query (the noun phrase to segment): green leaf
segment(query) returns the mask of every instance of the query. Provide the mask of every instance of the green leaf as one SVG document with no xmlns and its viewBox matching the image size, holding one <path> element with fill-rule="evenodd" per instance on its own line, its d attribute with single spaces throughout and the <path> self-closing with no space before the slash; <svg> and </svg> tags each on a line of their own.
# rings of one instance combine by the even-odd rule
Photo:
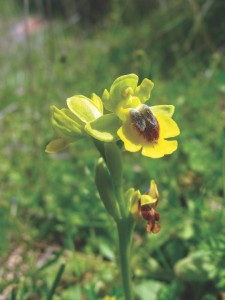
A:
<svg viewBox="0 0 225 300">
<path fill-rule="evenodd" d="M 96 139 L 106 142 L 111 142 L 117 140 L 118 140 L 117 131 L 121 125 L 121 122 L 118 117 L 114 114 L 106 114 L 95 120 L 87 124 L 86 123 L 85 129 L 87 133 Z"/>
<path fill-rule="evenodd" d="M 101 112 L 97 109 L 96 104 L 93 104 L 92 101 L 84 96 L 80 95 L 76 96 L 74 96 L 70 98 L 67 99 L 67 104 L 70 110 L 85 124 L 94 120 L 100 117 L 101 116 Z M 96 97 L 94 101 L 96 102 Z"/>
<path fill-rule="evenodd" d="M 184 240 L 187 240 L 193 237 L 194 237 L 195 233 L 193 224 L 193 220 L 189 218 L 185 219 L 183 219 L 182 225 L 178 232 L 177 231 L 177 236 Z"/>
<path fill-rule="evenodd" d="M 175 265 L 175 271 L 176 275 L 178 278 L 188 282 L 205 282 L 211 279 L 213 279 L 217 271 L 217 267 L 215 262 L 213 259 L 213 254 L 208 251 L 203 250 L 199 250 L 190 254 L 186 257 L 182 259 L 179 260 Z"/>
<path fill-rule="evenodd" d="M 158 281 L 150 280 L 148 281 L 146 281 L 136 286 L 135 291 L 136 295 L 138 295 L 139 296 L 141 300 L 158 300 L 159 298 L 159 293 L 161 288 L 164 287 L 164 284 Z"/>
<path fill-rule="evenodd" d="M 82 299 L 82 287 L 78 282 L 77 284 L 62 290 L 59 296 L 57 295 L 56 294 L 54 300 L 60 300 L 77 299 Z"/>
<path fill-rule="evenodd" d="M 100 252 L 104 258 L 108 258 L 106 259 L 113 261 L 111 260 L 115 260 L 115 254 L 113 250 L 112 246 L 109 240 L 103 237 L 99 238 L 98 239 L 98 247 L 100 251 Z"/>
<path fill-rule="evenodd" d="M 52 300 L 55 293 L 56 289 L 59 284 L 61 278 L 65 268 L 65 264 L 61 264 L 59 268 L 53 283 L 51 288 L 48 294 L 47 299 L 48 300 Z"/>
</svg>

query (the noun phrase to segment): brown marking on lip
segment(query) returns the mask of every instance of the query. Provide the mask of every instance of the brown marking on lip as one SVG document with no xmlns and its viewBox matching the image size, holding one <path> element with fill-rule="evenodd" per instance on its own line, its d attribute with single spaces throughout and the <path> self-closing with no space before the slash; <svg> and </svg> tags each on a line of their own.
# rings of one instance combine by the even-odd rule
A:
<svg viewBox="0 0 225 300">
<path fill-rule="evenodd" d="M 142 105 L 139 109 L 131 109 L 130 114 L 133 128 L 137 131 L 139 135 L 140 135 L 147 141 L 151 143 L 153 143 L 157 141 L 159 137 L 160 128 L 157 120 L 153 114 L 150 108 L 146 105 Z"/>
</svg>

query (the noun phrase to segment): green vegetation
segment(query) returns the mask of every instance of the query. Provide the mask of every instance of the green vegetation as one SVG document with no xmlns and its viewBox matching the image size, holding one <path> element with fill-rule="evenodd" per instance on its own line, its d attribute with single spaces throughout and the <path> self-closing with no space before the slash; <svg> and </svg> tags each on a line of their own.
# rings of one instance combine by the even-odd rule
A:
<svg viewBox="0 0 225 300">
<path fill-rule="evenodd" d="M 122 4 L 115 0 L 101 19 L 93 24 L 82 23 L 82 19 L 74 22 L 56 17 L 27 38 L 17 35 L 10 31 L 23 17 L 23 7 L 14 8 L 14 0 L 0 4 L 2 16 L 0 25 L 1 39 L 0 125 L 1 131 L 0 150 L 0 296 L 5 295 L 6 299 L 27 299 L 94 300 L 109 295 L 121 300 L 122 290 L 118 274 L 116 256 L 116 230 L 111 219 L 107 216 L 99 199 L 94 183 L 93 172 L 98 153 L 92 150 L 87 141 L 78 143 L 63 153 L 55 155 L 47 155 L 44 151 L 46 144 L 55 136 L 50 124 L 49 106 L 53 104 L 60 108 L 65 106 L 65 99 L 75 94 L 89 95 L 94 91 L 101 96 L 104 87 L 109 87 L 114 79 L 121 75 L 134 72 L 142 79 L 147 76 L 153 80 L 157 88 L 153 89 L 150 103 L 154 105 L 163 104 L 173 104 L 176 108 L 175 119 L 180 127 L 179 148 L 172 156 L 157 160 L 140 157 L 140 154 L 125 154 L 125 171 L 126 185 L 146 190 L 150 178 L 157 182 L 160 194 L 161 231 L 156 235 L 146 234 L 144 225 L 137 225 L 132 248 L 132 259 L 131 266 L 136 293 L 139 300 L 173 300 L 177 299 L 210 300 L 225 299 L 225 243 L 224 192 L 225 170 L 224 135 L 225 100 L 225 73 L 224 46 L 225 24 L 222 19 L 225 6 L 224 1 L 184 1 L 179 0 L 165 1 L 128 1 Z M 42 8 L 36 7 L 37 12 L 42 13 Z"/>
</svg>

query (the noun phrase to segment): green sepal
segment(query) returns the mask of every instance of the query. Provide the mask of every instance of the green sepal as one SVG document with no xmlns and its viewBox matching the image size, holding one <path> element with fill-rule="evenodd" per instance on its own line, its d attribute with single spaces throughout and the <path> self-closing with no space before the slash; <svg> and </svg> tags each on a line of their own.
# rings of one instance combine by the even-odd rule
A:
<svg viewBox="0 0 225 300">
<path fill-rule="evenodd" d="M 48 153 L 56 153 L 64 150 L 71 142 L 71 140 L 67 139 L 60 138 L 53 140 L 50 142 L 49 143 L 46 147 L 45 152 Z"/>
<path fill-rule="evenodd" d="M 102 98 L 103 102 L 108 100 L 109 98 L 109 91 L 106 89 L 105 89 L 102 95 Z"/>
<path fill-rule="evenodd" d="M 86 97 L 81 95 L 77 95 L 67 99 L 67 104 L 71 112 L 81 121 L 85 124 L 94 120 L 100 117 L 101 116 L 101 112 L 99 110 L 96 105 L 96 97 L 94 101 L 92 101 Z"/>
<path fill-rule="evenodd" d="M 174 113 L 175 109 L 176 108 L 172 105 L 158 105 L 154 106 L 151 106 L 150 108 L 153 113 L 156 113 L 164 115 L 170 117 L 172 117 Z"/>
<path fill-rule="evenodd" d="M 138 199 L 139 201 L 141 195 L 139 190 L 135 190 L 134 188 L 130 188 L 125 194 L 124 196 L 127 204 L 127 214 L 130 233 L 133 229 L 135 224 L 135 220 L 137 221 L 139 217 L 138 203 Z"/>
<path fill-rule="evenodd" d="M 141 82 L 141 83 L 136 89 L 134 95 L 135 96 L 136 96 L 140 99 L 142 103 L 144 103 L 150 98 L 151 92 L 154 86 L 154 83 L 150 80 L 146 78 Z"/>
<path fill-rule="evenodd" d="M 117 91 L 115 90 L 120 88 L 124 89 L 128 87 L 132 87 L 134 90 L 136 87 L 138 82 L 138 78 L 139 79 L 137 75 L 132 73 L 133 74 L 129 74 L 123 75 L 121 76 L 116 79 L 115 80 L 111 86 L 110 90 L 110 94 L 113 94 L 113 92 Z"/>
<path fill-rule="evenodd" d="M 121 126 L 121 122 L 118 117 L 114 114 L 106 114 L 91 122 L 86 124 L 85 127 L 86 132 L 93 137 L 98 140 L 106 142 L 110 142 L 118 140 L 117 132 L 120 126 Z"/>
<path fill-rule="evenodd" d="M 118 106 L 121 102 L 125 100 L 128 95 L 124 94 L 124 91 L 129 88 L 134 91 L 136 89 L 138 81 L 138 76 L 134 74 L 127 74 L 129 75 L 124 75 L 117 78 L 113 83 L 111 87 L 109 92 L 109 96 L 108 96 L 106 91 L 104 91 L 105 94 L 103 98 L 105 99 L 104 104 L 107 110 L 114 112 L 116 111 Z"/>
<path fill-rule="evenodd" d="M 98 161 L 96 168 L 95 179 L 96 185 L 101 199 L 107 211 L 115 220 L 120 220 L 121 216 L 118 204 L 116 198 L 114 194 L 114 190 L 111 178 L 109 172 L 103 159 L 104 158 L 100 158 Z"/>
<path fill-rule="evenodd" d="M 138 212 L 138 201 L 141 197 L 141 194 L 139 190 L 135 190 L 134 188 L 130 188 L 125 194 L 125 199 L 127 200 L 128 206 L 128 210 L 134 217 Z"/>
<path fill-rule="evenodd" d="M 106 163 L 112 178 L 114 186 L 120 187 L 122 184 L 122 178 L 123 166 L 121 152 L 119 148 L 116 144 L 117 143 L 105 143 L 104 145 L 105 151 Z"/>
<path fill-rule="evenodd" d="M 66 109 L 59 109 L 55 106 L 51 106 L 51 119 L 52 125 L 53 127 L 60 136 L 78 137 L 84 133 L 83 128 L 82 130 L 81 124 L 78 119 L 75 121 L 70 114 Z"/>
</svg>

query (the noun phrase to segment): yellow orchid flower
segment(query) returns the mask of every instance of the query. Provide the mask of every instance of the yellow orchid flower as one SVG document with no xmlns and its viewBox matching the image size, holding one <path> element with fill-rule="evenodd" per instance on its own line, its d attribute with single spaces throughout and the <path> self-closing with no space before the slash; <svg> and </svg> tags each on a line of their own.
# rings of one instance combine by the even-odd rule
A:
<svg viewBox="0 0 225 300">
<path fill-rule="evenodd" d="M 158 191 L 157 186 L 154 180 L 151 180 L 149 190 L 145 193 L 147 194 L 141 195 L 141 196 L 138 202 L 138 209 L 139 213 L 147 222 L 146 227 L 146 231 L 150 233 L 158 233 L 160 230 L 160 225 L 158 224 L 160 217 L 160 216 L 157 210 L 159 199 L 159 195 Z"/>
<path fill-rule="evenodd" d="M 150 180 L 150 186 L 146 193 L 145 194 L 141 194 L 139 190 L 135 190 L 132 188 L 127 191 L 126 195 L 125 195 L 128 200 L 129 198 L 129 210 L 134 219 L 139 223 L 140 221 L 140 217 L 147 221 L 146 226 L 146 231 L 150 233 L 158 233 L 160 230 L 160 225 L 158 224 L 160 217 L 160 216 L 157 210 L 158 205 L 159 201 L 159 195 L 158 191 L 157 186 L 154 180 Z"/>
<path fill-rule="evenodd" d="M 172 153 L 176 150 L 178 145 L 176 140 L 167 140 L 167 138 L 171 138 L 177 136 L 180 132 L 179 128 L 176 123 L 172 118 L 174 111 L 174 106 L 170 105 L 166 105 L 154 106 L 150 107 L 144 104 L 137 106 L 139 107 L 124 109 L 123 112 L 123 116 L 120 118 L 124 120 L 121 127 L 118 129 L 117 133 L 120 139 L 124 142 L 124 146 L 126 150 L 132 152 L 136 152 L 142 149 L 142 155 L 153 158 L 159 158 Z"/>
</svg>

